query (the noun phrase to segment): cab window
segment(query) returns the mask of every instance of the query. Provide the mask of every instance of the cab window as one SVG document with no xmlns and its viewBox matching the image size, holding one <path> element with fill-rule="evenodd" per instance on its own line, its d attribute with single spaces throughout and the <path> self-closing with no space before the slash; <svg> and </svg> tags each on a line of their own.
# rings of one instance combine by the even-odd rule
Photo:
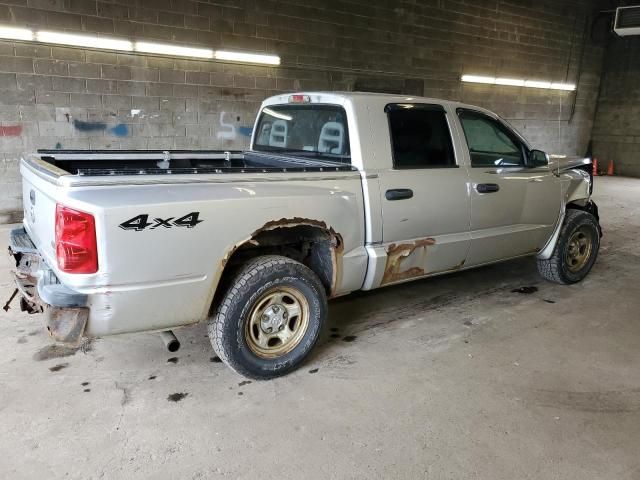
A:
<svg viewBox="0 0 640 480">
<path fill-rule="evenodd" d="M 276 105 L 263 108 L 256 129 L 253 150 L 274 152 L 280 154 L 290 154 L 312 158 L 319 158 L 350 164 L 350 154 L 348 124 L 345 110 L 339 106 L 306 103 L 297 105 L 292 104 Z"/>
<path fill-rule="evenodd" d="M 445 111 L 441 105 L 413 104 L 389 104 L 385 109 L 388 116 L 394 169 L 403 169 L 440 168 L 456 167 L 455 157 L 452 142 Z"/>
<path fill-rule="evenodd" d="M 524 158 L 522 146 L 510 131 L 499 122 L 492 118 L 477 112 L 459 109 L 458 113 L 470 153 L 472 167 L 524 167 Z"/>
</svg>

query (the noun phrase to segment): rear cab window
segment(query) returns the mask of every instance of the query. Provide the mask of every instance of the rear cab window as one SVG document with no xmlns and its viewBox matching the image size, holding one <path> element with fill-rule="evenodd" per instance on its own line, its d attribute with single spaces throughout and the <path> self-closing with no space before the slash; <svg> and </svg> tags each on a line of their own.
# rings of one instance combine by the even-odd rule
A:
<svg viewBox="0 0 640 480">
<path fill-rule="evenodd" d="M 459 109 L 458 114 L 466 140 L 470 155 L 472 167 L 523 167 L 525 163 L 524 149 L 522 144 L 508 128 L 498 121 L 482 113 L 473 110 Z"/>
<path fill-rule="evenodd" d="M 389 104 L 384 108 L 388 118 L 394 169 L 409 169 L 448 168 L 457 167 L 451 136 L 445 110 L 441 105 L 423 104 L 406 104 Z"/>
<path fill-rule="evenodd" d="M 294 155 L 351 164 L 348 125 L 346 112 L 340 105 L 304 104 L 274 105 L 263 108 L 256 126 L 253 149 L 257 151 L 272 152 L 285 155 L 289 154 Z"/>
</svg>

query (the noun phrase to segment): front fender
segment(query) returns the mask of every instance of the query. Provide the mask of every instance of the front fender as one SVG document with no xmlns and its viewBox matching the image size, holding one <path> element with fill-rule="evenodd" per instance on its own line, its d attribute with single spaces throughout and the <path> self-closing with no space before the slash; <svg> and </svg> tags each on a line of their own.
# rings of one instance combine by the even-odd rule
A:
<svg viewBox="0 0 640 480">
<path fill-rule="evenodd" d="M 597 205 L 591 200 L 592 182 L 592 178 L 585 170 L 574 169 L 565 172 L 561 174 L 562 180 L 563 203 L 560 214 L 552 235 L 547 243 L 538 254 L 536 258 L 546 260 L 552 256 L 559 238 L 560 233 L 568 207 L 587 211 L 592 214 L 599 220 Z M 600 231 L 601 236 L 603 231 Z"/>
</svg>

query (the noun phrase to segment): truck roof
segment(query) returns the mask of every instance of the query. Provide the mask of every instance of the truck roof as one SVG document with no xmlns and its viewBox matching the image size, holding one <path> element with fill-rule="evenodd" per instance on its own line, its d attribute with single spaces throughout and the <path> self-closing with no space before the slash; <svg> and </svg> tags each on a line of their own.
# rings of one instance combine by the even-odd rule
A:
<svg viewBox="0 0 640 480">
<path fill-rule="evenodd" d="M 342 104 L 348 101 L 356 104 L 363 103 L 381 102 L 390 103 L 416 102 L 425 103 L 446 104 L 462 108 L 470 108 L 481 111 L 495 117 L 496 114 L 481 107 L 443 99 L 432 98 L 420 96 L 368 92 L 328 91 L 299 91 L 273 96 L 264 100 L 262 106 L 266 106 L 278 104 L 288 103 L 291 96 L 309 96 L 311 99 L 311 103 L 331 103 Z"/>
</svg>

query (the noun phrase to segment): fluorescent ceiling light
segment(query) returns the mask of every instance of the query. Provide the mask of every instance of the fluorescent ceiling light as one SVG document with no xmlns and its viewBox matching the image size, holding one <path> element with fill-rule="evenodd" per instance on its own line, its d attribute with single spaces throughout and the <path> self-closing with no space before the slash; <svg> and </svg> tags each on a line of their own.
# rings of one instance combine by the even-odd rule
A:
<svg viewBox="0 0 640 480">
<path fill-rule="evenodd" d="M 47 31 L 38 31 L 35 38 L 40 42 L 92 48 L 129 51 L 133 50 L 132 42 L 127 40 L 93 36 L 81 35 Z"/>
<path fill-rule="evenodd" d="M 563 90 L 570 91 L 575 91 L 576 89 L 576 85 L 574 84 L 556 83 L 552 83 L 550 88 L 553 89 Z"/>
<path fill-rule="evenodd" d="M 280 57 L 275 55 L 256 53 L 237 52 L 220 50 L 214 52 L 212 49 L 191 47 L 179 45 L 141 41 L 131 41 L 126 39 L 44 30 L 35 32 L 27 28 L 0 25 L 0 39 L 5 39 L 29 41 L 35 41 L 40 43 L 64 45 L 103 50 L 132 51 L 170 56 L 189 57 L 221 60 L 226 61 L 272 65 L 280 65 L 281 61 Z"/>
<path fill-rule="evenodd" d="M 462 77 L 462 81 L 465 82 L 477 83 L 494 84 L 496 79 L 494 78 L 496 77 L 479 76 L 475 75 L 463 75 Z"/>
<path fill-rule="evenodd" d="M 572 91 L 576 90 L 576 84 L 559 83 L 555 83 L 544 81 L 530 80 L 507 78 L 498 78 L 485 76 L 471 75 L 463 75 L 460 79 L 464 82 L 510 86 L 557 90 Z"/>
<path fill-rule="evenodd" d="M 519 86 L 521 87 L 525 85 L 525 81 L 520 79 L 502 78 L 496 78 L 495 80 L 495 84 L 499 85 L 514 86 Z"/>
<path fill-rule="evenodd" d="M 551 82 L 537 81 L 527 80 L 524 85 L 527 87 L 532 88 L 548 89 L 551 88 Z"/>
<path fill-rule="evenodd" d="M 33 33 L 31 30 L 23 28 L 7 27 L 2 26 L 0 29 L 0 38 L 8 39 L 25 40 L 33 40 Z"/>
<path fill-rule="evenodd" d="M 280 57 L 275 55 L 262 54 L 258 54 L 217 50 L 215 53 L 215 58 L 219 60 L 236 61 L 250 63 L 276 65 L 280 65 Z"/>
<path fill-rule="evenodd" d="M 205 58 L 213 58 L 214 55 L 212 49 L 197 48 L 166 44 L 155 43 L 138 41 L 139 42 L 135 42 L 135 51 L 139 52 L 178 56 Z"/>
</svg>

